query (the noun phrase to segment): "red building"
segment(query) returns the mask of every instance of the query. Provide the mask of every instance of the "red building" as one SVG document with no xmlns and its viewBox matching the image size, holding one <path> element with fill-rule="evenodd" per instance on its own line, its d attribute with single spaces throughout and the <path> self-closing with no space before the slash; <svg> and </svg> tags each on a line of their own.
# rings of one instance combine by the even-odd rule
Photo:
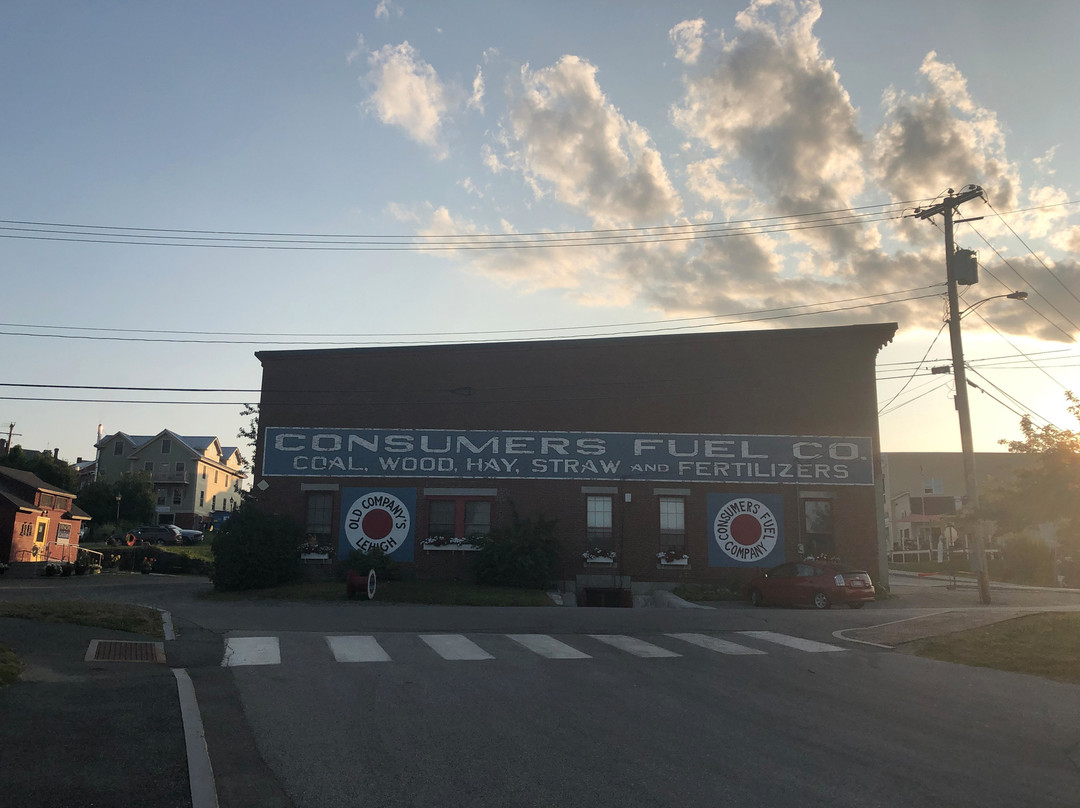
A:
<svg viewBox="0 0 1080 808">
<path fill-rule="evenodd" d="M 469 571 L 469 537 L 508 523 L 514 516 L 556 518 L 561 554 L 560 580 L 568 590 L 643 590 L 685 582 L 713 582 L 811 554 L 836 555 L 878 578 L 879 466 L 875 355 L 895 334 L 895 323 L 832 328 L 597 339 L 257 353 L 264 369 L 253 493 L 263 507 L 294 516 L 318 541 L 344 551 L 380 545 L 419 577 L 465 577 Z"/>
<path fill-rule="evenodd" d="M 45 482 L 32 473 L 12 468 L 0 467 L 0 559 L 13 563 L 74 562 L 77 554 L 81 526 L 91 518 L 74 504 L 75 494 L 61 490 Z"/>
</svg>

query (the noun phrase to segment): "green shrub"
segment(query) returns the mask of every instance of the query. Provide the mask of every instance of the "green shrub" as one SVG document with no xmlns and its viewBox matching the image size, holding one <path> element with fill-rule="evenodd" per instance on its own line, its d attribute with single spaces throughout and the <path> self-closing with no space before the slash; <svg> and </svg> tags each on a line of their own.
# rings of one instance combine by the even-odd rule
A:
<svg viewBox="0 0 1080 808">
<path fill-rule="evenodd" d="M 290 518 L 257 510 L 246 503 L 228 519 L 219 531 L 215 531 L 212 545 L 215 560 L 211 577 L 215 590 L 229 591 L 265 588 L 299 579 L 302 573 L 297 548 L 303 539 L 303 530 Z"/>
<path fill-rule="evenodd" d="M 516 515 L 511 526 L 493 529 L 486 537 L 471 539 L 472 543 L 480 548 L 474 559 L 474 571 L 479 584 L 531 589 L 544 589 L 553 581 L 559 558 L 559 545 L 554 536 L 556 520 L 545 520 L 541 515 L 535 519 L 519 519 Z"/>
<path fill-rule="evenodd" d="M 1054 569 L 1054 551 L 1042 541 L 1023 537 L 1015 537 L 1007 540 L 1003 548 L 1001 558 L 992 560 L 989 565 L 989 572 L 992 579 L 1001 581 L 1038 586 L 1058 586 Z"/>
<path fill-rule="evenodd" d="M 378 581 L 387 581 L 400 580 L 403 576 L 397 563 L 379 548 L 373 548 L 370 552 L 366 553 L 357 549 L 350 551 L 349 555 L 337 565 L 338 576 L 343 582 L 346 578 L 349 571 L 353 571 L 362 575 L 367 575 L 370 570 L 375 570 Z"/>
</svg>

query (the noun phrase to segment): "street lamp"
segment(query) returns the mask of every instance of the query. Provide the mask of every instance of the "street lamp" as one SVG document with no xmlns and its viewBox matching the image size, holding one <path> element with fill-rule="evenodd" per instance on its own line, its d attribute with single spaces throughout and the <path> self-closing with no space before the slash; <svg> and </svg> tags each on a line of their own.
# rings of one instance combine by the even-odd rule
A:
<svg viewBox="0 0 1080 808">
<path fill-rule="evenodd" d="M 964 309 L 960 313 L 960 318 L 965 317 L 986 302 L 997 299 L 1009 299 L 1025 301 L 1029 297 L 1028 293 L 1023 291 L 1015 291 L 1011 293 L 993 296 L 982 299 Z"/>
<path fill-rule="evenodd" d="M 116 502 L 116 520 L 118 524 L 119 519 L 120 503 L 122 498 L 122 494 L 116 494 L 115 498 Z"/>
</svg>

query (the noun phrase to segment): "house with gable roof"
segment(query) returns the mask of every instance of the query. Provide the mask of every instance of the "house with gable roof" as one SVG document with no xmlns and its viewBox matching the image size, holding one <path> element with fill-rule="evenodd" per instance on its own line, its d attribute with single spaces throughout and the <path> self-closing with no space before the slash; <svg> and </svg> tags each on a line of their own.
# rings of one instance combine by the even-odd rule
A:
<svg viewBox="0 0 1080 808">
<path fill-rule="evenodd" d="M 97 466 L 98 480 L 114 481 L 126 472 L 148 474 L 153 481 L 156 497 L 156 514 L 158 523 L 172 523 L 181 527 L 200 529 L 210 524 L 214 512 L 231 511 L 239 506 L 246 474 L 243 470 L 243 458 L 236 446 L 223 446 L 216 436 L 183 436 L 166 429 L 153 436 L 133 436 L 121 431 L 104 437 L 96 445 L 98 452 Z"/>
<path fill-rule="evenodd" d="M 37 564 L 49 561 L 74 562 L 78 549 L 80 528 L 91 517 L 74 504 L 75 494 L 60 489 L 44 481 L 29 471 L 0 466 L 0 562 Z"/>
</svg>

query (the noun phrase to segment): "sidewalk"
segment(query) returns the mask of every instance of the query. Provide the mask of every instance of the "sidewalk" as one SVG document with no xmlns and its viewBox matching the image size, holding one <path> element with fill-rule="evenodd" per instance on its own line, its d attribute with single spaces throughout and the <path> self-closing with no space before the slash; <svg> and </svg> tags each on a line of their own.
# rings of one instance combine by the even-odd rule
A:
<svg viewBox="0 0 1080 808">
<path fill-rule="evenodd" d="M 842 630 L 836 634 L 846 639 L 893 648 L 913 641 L 957 632 L 993 624 L 1036 612 L 1049 611 L 1080 611 L 1080 590 L 1035 587 L 991 582 L 990 604 L 981 604 L 975 581 L 961 582 L 953 589 L 950 579 L 939 576 L 929 580 L 914 573 L 889 572 L 892 598 L 881 606 L 885 609 L 918 609 L 921 613 L 887 621 L 871 627 Z"/>
<path fill-rule="evenodd" d="M 22 680 L 0 690 L 0 777 L 5 808 L 76 808 L 129 805 L 144 808 L 173 808 L 192 805 L 184 731 L 175 677 L 169 665 L 151 662 L 85 662 L 91 640 L 143 641 L 150 638 L 105 629 L 0 617 L 0 641 L 14 649 L 24 664 Z"/>
</svg>

